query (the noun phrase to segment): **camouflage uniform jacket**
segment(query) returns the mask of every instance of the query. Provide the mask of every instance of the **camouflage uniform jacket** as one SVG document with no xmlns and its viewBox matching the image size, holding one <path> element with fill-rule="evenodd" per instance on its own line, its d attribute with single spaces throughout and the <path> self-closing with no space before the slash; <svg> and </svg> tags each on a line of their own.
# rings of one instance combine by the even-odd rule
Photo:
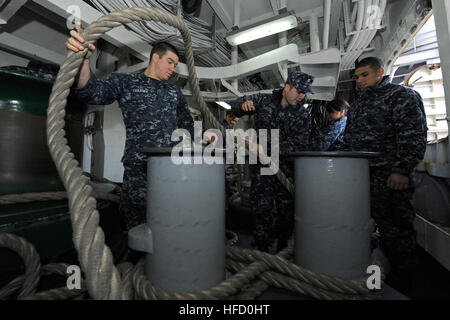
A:
<svg viewBox="0 0 450 320">
<path fill-rule="evenodd" d="M 140 150 L 144 147 L 169 147 L 178 143 L 171 141 L 172 132 L 178 127 L 188 130 L 193 139 L 194 135 L 193 128 L 194 122 L 189 112 L 185 98 L 178 87 L 165 81 L 160 81 L 147 77 L 144 73 L 136 74 L 125 74 L 113 73 L 107 79 L 98 80 L 91 71 L 91 77 L 83 88 L 74 90 L 78 97 L 86 103 L 94 105 L 108 105 L 117 100 L 122 111 L 126 130 L 126 142 L 122 162 L 126 165 L 141 163 L 147 158 Z"/>
<path fill-rule="evenodd" d="M 246 114 L 255 114 L 255 130 L 267 129 L 268 147 L 270 144 L 270 129 L 279 129 L 279 147 L 280 155 L 295 151 L 304 151 L 308 149 L 311 124 L 309 113 L 303 106 L 303 102 L 293 106 L 289 105 L 283 108 L 281 105 L 282 94 L 282 90 L 274 90 L 272 94 L 259 94 L 241 97 L 232 103 L 232 111 L 235 116 L 240 117 Z M 255 112 L 246 112 L 241 109 L 241 105 L 248 100 L 252 100 L 255 107 Z"/>
<path fill-rule="evenodd" d="M 223 119 L 221 123 L 225 130 L 228 129 L 232 129 L 226 120 L 227 119 Z"/>
<path fill-rule="evenodd" d="M 371 168 L 386 171 L 409 175 L 417 164 L 423 159 L 427 141 L 427 129 L 425 112 L 421 96 L 414 90 L 400 85 L 392 84 L 389 77 L 385 76 L 378 86 L 370 87 L 360 92 L 360 96 L 352 104 L 347 115 L 348 119 L 344 138 L 345 150 L 380 152 L 381 156 L 370 160 Z"/>
<path fill-rule="evenodd" d="M 343 116 L 338 120 L 333 122 L 329 122 L 327 126 L 316 136 L 312 138 L 311 144 L 311 148 L 316 151 L 323 151 L 330 150 L 328 151 L 337 150 L 341 150 L 343 145 L 345 128 L 346 128 L 347 117 Z"/>
</svg>

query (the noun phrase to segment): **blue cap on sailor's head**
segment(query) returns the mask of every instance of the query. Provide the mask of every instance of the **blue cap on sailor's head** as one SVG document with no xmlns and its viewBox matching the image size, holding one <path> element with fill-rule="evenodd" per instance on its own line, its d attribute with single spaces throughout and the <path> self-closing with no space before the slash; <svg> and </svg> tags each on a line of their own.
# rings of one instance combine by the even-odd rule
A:
<svg viewBox="0 0 450 320">
<path fill-rule="evenodd" d="M 312 85 L 314 78 L 314 77 L 305 73 L 299 71 L 295 71 L 295 72 L 290 73 L 288 77 L 288 82 L 294 86 L 299 92 L 306 93 L 314 93 L 312 89 Z"/>
</svg>

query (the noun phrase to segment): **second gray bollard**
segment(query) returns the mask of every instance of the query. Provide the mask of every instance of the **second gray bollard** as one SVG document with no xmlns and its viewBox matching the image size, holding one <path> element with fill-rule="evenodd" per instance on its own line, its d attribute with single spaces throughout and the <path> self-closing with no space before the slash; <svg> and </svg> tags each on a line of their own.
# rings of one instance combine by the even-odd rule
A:
<svg viewBox="0 0 450 320">
<path fill-rule="evenodd" d="M 367 157 L 375 156 L 375 153 L 363 152 L 299 152 L 294 154 L 295 161 L 295 263 L 312 271 L 342 278 L 360 278 L 366 276 L 366 270 L 370 263 L 370 238 L 373 227 L 373 222 L 370 215 L 370 188 L 369 161 Z"/>
</svg>

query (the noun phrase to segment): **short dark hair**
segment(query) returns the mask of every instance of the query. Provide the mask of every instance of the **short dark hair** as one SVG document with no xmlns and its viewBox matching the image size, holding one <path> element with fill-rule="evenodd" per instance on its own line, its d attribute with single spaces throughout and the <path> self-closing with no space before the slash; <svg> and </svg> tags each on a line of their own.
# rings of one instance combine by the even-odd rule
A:
<svg viewBox="0 0 450 320">
<path fill-rule="evenodd" d="M 161 57 L 168 51 L 170 51 L 174 53 L 179 57 L 179 54 L 176 48 L 172 45 L 166 42 L 161 42 L 154 44 L 150 54 L 150 62 L 152 58 L 154 53 L 157 53 L 159 57 Z"/>
<path fill-rule="evenodd" d="M 384 68 L 384 64 L 381 59 L 380 59 L 376 57 L 367 57 L 357 62 L 355 66 L 355 70 L 361 67 L 369 66 L 372 70 L 376 71 L 381 68 Z"/>
<path fill-rule="evenodd" d="M 326 111 L 329 113 L 339 112 L 343 110 L 347 110 L 350 106 L 348 102 L 346 100 L 339 98 L 337 99 L 335 99 L 327 103 L 326 107 Z"/>
</svg>

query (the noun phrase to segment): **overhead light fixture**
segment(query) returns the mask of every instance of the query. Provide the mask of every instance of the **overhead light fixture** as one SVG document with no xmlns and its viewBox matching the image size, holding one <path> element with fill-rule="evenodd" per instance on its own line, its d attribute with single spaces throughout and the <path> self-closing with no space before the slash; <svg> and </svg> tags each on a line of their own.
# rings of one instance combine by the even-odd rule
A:
<svg viewBox="0 0 450 320">
<path fill-rule="evenodd" d="M 231 106 L 227 103 L 223 101 L 216 101 L 216 103 L 226 109 L 230 110 L 231 108 Z"/>
<path fill-rule="evenodd" d="M 230 45 L 235 46 L 261 38 L 278 33 L 297 27 L 298 23 L 297 18 L 294 14 L 287 12 L 276 16 L 262 21 L 256 24 L 251 25 L 244 28 L 233 31 L 227 34 L 226 39 Z"/>
</svg>

